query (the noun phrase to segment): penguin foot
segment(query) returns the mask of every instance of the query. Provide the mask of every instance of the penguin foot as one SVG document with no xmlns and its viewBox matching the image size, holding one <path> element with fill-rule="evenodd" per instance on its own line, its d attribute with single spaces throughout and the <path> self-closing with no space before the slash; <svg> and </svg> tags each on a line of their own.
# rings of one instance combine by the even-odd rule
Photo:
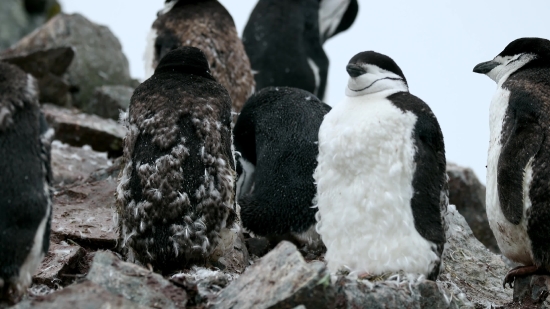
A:
<svg viewBox="0 0 550 309">
<path fill-rule="evenodd" d="M 539 273 L 541 269 L 539 267 L 535 266 L 519 266 L 514 268 L 508 272 L 504 279 L 503 286 L 503 288 L 506 288 L 506 284 L 508 284 L 510 288 L 513 288 L 513 282 L 515 281 L 515 277 L 518 277 L 530 275 L 537 273 Z"/>
</svg>

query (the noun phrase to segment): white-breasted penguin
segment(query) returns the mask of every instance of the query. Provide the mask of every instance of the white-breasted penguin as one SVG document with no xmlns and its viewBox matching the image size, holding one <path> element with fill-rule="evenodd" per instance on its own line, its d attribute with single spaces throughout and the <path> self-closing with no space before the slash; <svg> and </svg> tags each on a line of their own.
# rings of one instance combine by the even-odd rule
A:
<svg viewBox="0 0 550 309">
<path fill-rule="evenodd" d="M 299 88 L 310 92 L 322 100 L 324 96 L 327 80 L 329 61 L 323 49 L 319 26 L 319 0 L 260 0 L 252 12 L 243 33 L 243 42 L 253 70 L 256 72 L 254 76 L 257 90 L 272 86 L 285 86 Z"/>
<path fill-rule="evenodd" d="M 314 229 L 316 209 L 312 208 L 316 190 L 313 178 L 313 173 L 317 164 L 319 128 L 325 114 L 329 111 L 330 107 L 305 90 L 287 87 L 268 87 L 257 92 L 248 100 L 240 114 L 234 128 L 234 142 L 236 151 L 241 154 L 238 160 L 241 167 L 237 184 L 238 203 L 243 226 L 254 234 L 276 239 L 287 237 L 314 248 L 321 244 L 319 238 Z"/>
<path fill-rule="evenodd" d="M 202 51 L 193 47 L 184 47 L 171 51 L 162 58 L 152 77 L 142 83 L 133 93 L 126 121 L 128 132 L 124 142 L 124 167 L 121 173 L 117 190 L 117 206 L 120 237 L 119 244 L 129 260 L 134 259 L 143 264 L 150 263 L 154 268 L 164 272 L 179 270 L 189 264 L 206 260 L 218 243 L 220 230 L 225 227 L 230 227 L 235 218 L 235 176 L 231 129 L 231 100 L 227 91 L 211 75 L 206 57 Z"/>
<path fill-rule="evenodd" d="M 319 17 L 319 27 L 321 38 L 323 43 L 333 36 L 350 28 L 357 16 L 359 7 L 357 0 L 320 0 Z"/>
<path fill-rule="evenodd" d="M 427 104 L 409 92 L 407 82 L 401 70 L 390 57 L 371 51 L 359 53 L 352 58 L 346 68 L 350 76 L 346 90 L 346 97 L 326 115 L 320 128 L 318 166 L 314 175 L 317 185 L 318 224 L 317 229 L 327 248 L 326 259 L 330 271 L 335 272 L 345 266 L 353 272 L 377 275 L 401 271 L 408 273 L 425 275 L 428 279 L 435 280 L 439 274 L 442 253 L 445 242 L 445 226 L 442 211 L 446 210 L 448 199 L 446 164 L 443 136 L 436 118 Z"/>
<path fill-rule="evenodd" d="M 145 56 L 145 62 L 146 78 L 150 77 L 162 57 L 172 50 L 184 46 L 191 46 L 201 49 L 206 55 L 212 75 L 229 93 L 232 100 L 233 112 L 239 112 L 248 98 L 254 91 L 255 84 L 251 69 L 250 62 L 237 32 L 233 19 L 225 7 L 216 0 L 166 0 L 164 9 L 158 12 L 157 18 L 153 24 L 148 40 Z"/>
<path fill-rule="evenodd" d="M 548 272 L 550 268 L 550 186 L 550 139 L 546 138 L 550 131 L 550 40 L 538 38 L 521 38 L 512 42 L 492 60 L 478 64 L 473 71 L 477 73 L 485 74 L 497 83 L 497 90 L 490 104 L 490 143 L 488 152 L 486 209 L 490 226 L 495 236 L 502 254 L 511 260 L 525 265 L 509 271 L 504 280 L 504 284 L 509 283 L 511 287 L 515 277 L 538 272 Z"/>
<path fill-rule="evenodd" d="M 47 128 L 38 101 L 38 86 L 34 78 L 17 67 L 0 61 L 0 232 L 0 301 L 14 302 L 24 292 L 31 282 L 31 278 L 48 250 L 52 207 L 50 186 L 51 182 L 50 150 L 49 139 L 53 134 Z"/>
</svg>

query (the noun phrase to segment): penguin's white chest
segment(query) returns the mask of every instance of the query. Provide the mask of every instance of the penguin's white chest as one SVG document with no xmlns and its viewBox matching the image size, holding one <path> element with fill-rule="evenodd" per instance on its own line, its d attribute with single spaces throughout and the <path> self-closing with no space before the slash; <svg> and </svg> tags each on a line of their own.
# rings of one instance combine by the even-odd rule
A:
<svg viewBox="0 0 550 309">
<path fill-rule="evenodd" d="M 490 108 L 490 142 L 488 154 L 487 171 L 486 204 L 486 210 L 490 226 L 494 234 L 502 254 L 512 260 L 527 265 L 533 265 L 531 243 L 527 233 L 527 228 L 526 211 L 530 204 L 528 194 L 532 176 L 532 169 L 530 164 L 525 167 L 524 174 L 523 188 L 524 196 L 523 214 L 521 222 L 517 225 L 512 224 L 505 218 L 500 205 L 498 194 L 498 187 L 497 178 L 499 158 L 501 154 L 502 146 L 501 140 L 502 134 L 502 129 L 508 105 L 510 94 L 508 90 L 499 87 L 492 100 Z"/>
<path fill-rule="evenodd" d="M 320 219 L 317 228 L 327 248 L 326 258 L 330 271 L 335 272 L 344 265 L 354 271 L 377 274 L 402 270 L 406 272 L 426 274 L 430 271 L 430 265 L 438 258 L 431 248 L 431 243 L 426 240 L 416 231 L 410 202 L 414 193 L 412 183 L 415 167 L 414 161 L 415 147 L 412 136 L 417 117 L 409 112 L 403 112 L 384 97 L 370 96 L 347 98 L 328 113 L 320 128 L 319 139 L 320 150 L 317 168 L 314 175 L 318 188 L 318 203 Z"/>
</svg>

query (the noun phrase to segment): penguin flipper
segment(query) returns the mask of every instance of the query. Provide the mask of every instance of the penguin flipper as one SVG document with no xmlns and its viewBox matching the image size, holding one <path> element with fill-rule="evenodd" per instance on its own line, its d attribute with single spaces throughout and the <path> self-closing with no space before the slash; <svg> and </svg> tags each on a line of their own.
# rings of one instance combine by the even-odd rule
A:
<svg viewBox="0 0 550 309">
<path fill-rule="evenodd" d="M 517 226 L 521 220 L 523 215 L 524 195 L 524 183 L 525 171 L 528 165 L 538 152 L 541 147 L 544 137 L 541 126 L 531 121 L 516 119 L 515 124 L 506 142 L 503 146 L 498 162 L 497 174 L 498 194 L 501 209 L 506 219 Z"/>
</svg>

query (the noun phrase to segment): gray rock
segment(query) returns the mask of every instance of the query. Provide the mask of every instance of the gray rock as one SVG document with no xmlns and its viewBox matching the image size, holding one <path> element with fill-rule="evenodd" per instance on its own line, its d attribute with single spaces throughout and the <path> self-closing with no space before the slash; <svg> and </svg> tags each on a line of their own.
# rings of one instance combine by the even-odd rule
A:
<svg viewBox="0 0 550 309">
<path fill-rule="evenodd" d="M 49 104 L 43 104 L 42 110 L 48 123 L 55 131 L 54 139 L 73 146 L 81 147 L 85 145 L 91 146 L 95 151 L 106 152 L 112 157 L 119 157 L 122 153 L 122 143 L 126 133 L 126 129 L 114 120 L 101 118 L 97 116 L 82 113 L 74 109 L 68 109 Z"/>
<path fill-rule="evenodd" d="M 86 278 L 114 294 L 121 295 L 134 302 L 147 307 L 172 309 L 179 308 L 185 308 L 187 300 L 187 296 L 184 290 L 178 287 L 158 274 L 144 268 L 131 263 L 124 262 L 110 252 L 107 251 L 103 252 L 97 252 L 94 258 L 92 266 Z"/>
<path fill-rule="evenodd" d="M 472 169 L 459 166 L 452 163 L 447 163 L 447 173 L 449 177 L 449 203 L 455 205 L 457 209 L 465 218 L 477 239 L 481 241 L 485 246 L 494 252 L 498 253 L 500 252 L 493 233 L 489 225 L 486 210 L 485 200 L 486 190 L 485 186 L 479 181 Z"/>
<path fill-rule="evenodd" d="M 21 0 L 2 0 L 0 3 L 0 49 L 7 48 L 29 32 L 30 19 Z"/>
<path fill-rule="evenodd" d="M 472 231 L 462 215 L 456 209 L 453 205 L 449 205 L 448 211 L 445 217 L 448 223 L 446 248 L 443 255 L 443 268 L 438 279 L 438 284 L 459 307 L 474 308 L 488 308 L 492 305 L 502 305 L 512 300 L 512 289 L 503 289 L 502 282 L 508 270 L 501 256 L 493 253 L 474 237 Z"/>
<path fill-rule="evenodd" d="M 120 42 L 107 27 L 98 25 L 88 20 L 80 14 L 62 14 L 54 17 L 40 28 L 26 36 L 5 52 L 5 56 L 59 47 L 73 47 L 75 51 L 75 57 L 69 68 L 66 76 L 69 84 L 77 87 L 78 91 L 73 93 L 73 104 L 87 112 L 88 104 L 93 96 L 94 88 L 105 85 L 131 85 L 133 82 L 129 74 L 129 67 L 128 60 L 122 52 Z"/>
<path fill-rule="evenodd" d="M 293 308 L 302 304 L 307 308 L 334 308 L 335 301 L 334 294 L 334 289 L 330 284 L 330 278 L 323 263 L 307 264 L 295 246 L 289 242 L 283 241 L 275 248 L 256 263 L 248 268 L 239 278 L 231 283 L 228 287 L 221 291 L 219 296 L 213 302 L 212 308 L 220 309 L 227 308 Z"/>
<path fill-rule="evenodd" d="M 64 80 L 63 76 L 74 58 L 74 50 L 70 47 L 60 47 L 44 50 L 40 50 L 33 52 L 14 55 L 4 57 L 0 57 L 0 60 L 16 65 L 26 72 L 32 75 L 37 79 L 39 88 L 39 98 L 40 102 L 48 102 L 63 106 L 70 105 L 71 95 L 70 97 L 71 86 Z"/>
<path fill-rule="evenodd" d="M 72 281 L 77 277 L 73 275 L 78 268 L 78 264 L 80 259 L 85 256 L 86 252 L 82 247 L 70 245 L 66 243 L 59 244 L 51 243 L 48 254 L 45 257 L 33 278 L 33 283 L 39 284 L 43 284 L 49 287 L 54 288 L 64 284 L 63 283 Z"/>
<path fill-rule="evenodd" d="M 97 248 L 110 249 L 115 247 L 118 236 L 116 232 L 116 221 L 115 201 L 114 194 L 116 190 L 116 179 L 109 178 L 105 180 L 77 185 L 68 186 L 60 189 L 55 193 L 51 225 L 52 234 L 59 240 L 71 240 L 88 247 Z"/>
<path fill-rule="evenodd" d="M 57 186 L 61 186 L 70 184 L 87 179 L 94 172 L 100 170 L 104 170 L 112 166 L 112 161 L 107 158 L 107 153 L 104 153 L 93 151 L 90 146 L 77 147 L 73 147 L 58 141 L 53 141 L 51 148 L 51 164 L 53 175 L 53 184 Z"/>
<path fill-rule="evenodd" d="M 119 295 L 112 294 L 104 288 L 90 281 L 86 281 L 81 283 L 69 286 L 54 293 L 43 296 L 39 296 L 31 300 L 27 300 L 20 303 L 11 309 L 101 309 L 141 309 L 150 308 L 130 301 Z"/>
<path fill-rule="evenodd" d="M 127 86 L 102 86 L 96 88 L 87 110 L 89 112 L 105 118 L 110 118 L 116 120 L 120 119 L 119 118 L 120 111 L 127 111 L 130 103 L 130 100 L 134 91 L 134 88 Z"/>
</svg>

